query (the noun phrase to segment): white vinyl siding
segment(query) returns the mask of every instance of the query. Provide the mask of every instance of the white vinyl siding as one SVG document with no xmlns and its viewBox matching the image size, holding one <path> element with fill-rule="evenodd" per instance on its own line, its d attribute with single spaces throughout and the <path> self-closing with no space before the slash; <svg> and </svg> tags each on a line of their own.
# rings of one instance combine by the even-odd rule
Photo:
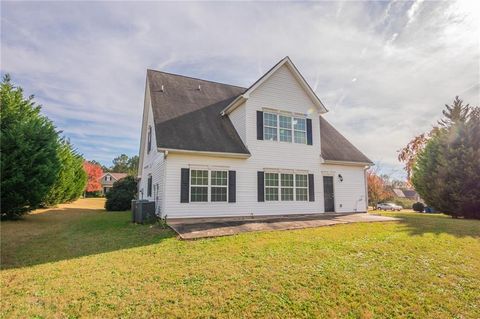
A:
<svg viewBox="0 0 480 319">
<path fill-rule="evenodd" d="M 247 159 L 230 158 L 218 156 L 202 156 L 194 154 L 182 154 L 170 152 L 166 161 L 166 182 L 163 214 L 171 218 L 238 216 L 246 216 L 323 213 L 324 209 L 322 171 L 333 172 L 334 176 L 342 174 L 344 181 L 340 182 L 337 177 L 334 178 L 335 200 L 335 212 L 365 211 L 365 184 L 363 167 L 356 166 L 324 165 L 321 158 L 319 115 L 311 101 L 294 78 L 288 68 L 283 66 L 253 92 L 245 103 L 229 115 L 239 134 L 251 153 L 251 157 Z M 193 165 L 208 166 L 210 171 L 217 167 L 225 167 L 236 172 L 236 203 L 222 202 L 208 203 L 200 202 L 180 203 L 181 168 L 192 167 Z M 275 201 L 258 202 L 257 181 L 258 171 L 264 171 L 268 168 L 305 171 L 314 174 L 315 201 L 296 200 L 290 201 L 282 201 L 278 192 L 279 199 Z M 296 129 L 301 132 L 300 127 L 294 127 L 292 133 L 292 143 L 282 142 L 275 143 L 257 139 L 256 120 L 258 111 L 265 112 L 265 108 L 291 111 L 294 118 L 301 118 L 300 114 L 307 114 L 312 120 L 313 145 L 294 143 Z M 299 198 L 308 196 L 308 187 L 304 196 L 301 190 L 297 191 Z M 155 134 L 151 135 L 155 146 Z M 240 121 L 243 115 L 245 124 Z M 278 188 L 281 188 L 279 179 Z"/>
</svg>

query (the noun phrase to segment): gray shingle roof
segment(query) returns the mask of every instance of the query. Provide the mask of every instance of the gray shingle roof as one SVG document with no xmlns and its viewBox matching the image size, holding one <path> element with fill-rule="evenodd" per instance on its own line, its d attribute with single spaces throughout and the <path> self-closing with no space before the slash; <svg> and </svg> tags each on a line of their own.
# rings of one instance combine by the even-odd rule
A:
<svg viewBox="0 0 480 319">
<path fill-rule="evenodd" d="M 154 117 L 157 146 L 163 148 L 200 151 L 250 154 L 228 117 L 219 115 L 221 111 L 234 99 L 246 90 L 245 88 L 157 71 L 147 70 Z M 164 89 L 162 93 L 162 84 Z"/>
<path fill-rule="evenodd" d="M 361 152 L 352 144 L 328 122 L 321 116 L 320 117 L 321 150 L 321 152 L 323 159 L 335 161 L 356 162 L 363 163 L 372 163 L 372 161 Z"/>
<path fill-rule="evenodd" d="M 157 146 L 161 148 L 197 151 L 250 154 L 227 115 L 222 117 L 219 113 L 236 98 L 247 90 L 246 88 L 204 80 L 163 72 L 148 69 L 147 74 L 154 118 Z M 321 116 L 320 117 L 322 156 L 325 160 L 370 163 L 372 162 L 363 154 Z"/>
</svg>

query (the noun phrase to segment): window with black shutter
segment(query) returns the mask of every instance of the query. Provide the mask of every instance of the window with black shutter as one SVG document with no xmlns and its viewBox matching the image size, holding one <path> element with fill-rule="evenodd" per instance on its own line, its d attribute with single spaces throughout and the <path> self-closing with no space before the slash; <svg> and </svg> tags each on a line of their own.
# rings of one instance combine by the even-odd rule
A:
<svg viewBox="0 0 480 319">
<path fill-rule="evenodd" d="M 152 193 L 152 177 L 150 174 L 148 178 L 147 191 L 147 196 L 150 197 L 151 197 Z"/>
</svg>

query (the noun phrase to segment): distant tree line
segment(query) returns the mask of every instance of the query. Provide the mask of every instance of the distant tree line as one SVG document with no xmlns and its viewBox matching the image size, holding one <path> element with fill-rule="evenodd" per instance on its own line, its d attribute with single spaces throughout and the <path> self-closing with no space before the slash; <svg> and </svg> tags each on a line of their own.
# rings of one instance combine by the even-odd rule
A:
<svg viewBox="0 0 480 319">
<path fill-rule="evenodd" d="M 125 173 L 132 176 L 136 176 L 137 174 L 139 162 L 139 156 L 137 155 L 130 157 L 125 154 L 121 154 L 113 159 L 112 164 L 114 164 L 108 167 L 94 160 L 91 160 L 90 163 L 100 166 L 103 172 L 120 173 Z"/>
<path fill-rule="evenodd" d="M 426 204 L 438 210 L 455 218 L 460 217 L 480 219 L 480 108 L 464 105 L 457 95 L 452 105 L 447 105 L 443 113 L 444 117 L 430 132 L 422 134 L 416 137 L 399 152 L 399 160 L 405 163 L 405 167 L 411 182 Z"/>
<path fill-rule="evenodd" d="M 1 203 L 0 211 L 2 219 L 14 219 L 29 211 L 37 208 L 50 206 L 77 199 L 84 191 L 87 179 L 83 166 L 84 159 L 75 149 L 69 141 L 61 136 L 61 132 L 57 131 L 52 121 L 40 113 L 41 107 L 34 102 L 33 96 L 26 98 L 21 88 L 13 85 L 9 75 L 5 75 L 0 86 L 1 135 L 0 139 Z"/>
</svg>

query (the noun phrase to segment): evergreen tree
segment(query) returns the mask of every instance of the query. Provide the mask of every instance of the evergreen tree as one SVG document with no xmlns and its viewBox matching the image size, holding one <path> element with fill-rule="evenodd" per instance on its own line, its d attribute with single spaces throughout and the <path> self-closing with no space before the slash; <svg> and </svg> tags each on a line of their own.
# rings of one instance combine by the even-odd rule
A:
<svg viewBox="0 0 480 319">
<path fill-rule="evenodd" d="M 439 121 L 440 127 L 427 142 L 425 148 L 418 154 L 413 169 L 412 182 L 418 192 L 428 205 L 454 217 L 480 218 L 480 111 L 478 107 L 472 108 L 468 105 L 463 106 L 463 102 L 457 96 L 452 106 L 448 106 L 444 112 L 445 119 Z"/>
<path fill-rule="evenodd" d="M 86 186 L 87 179 L 87 175 L 83 168 L 84 159 L 73 148 L 69 141 L 62 139 L 58 142 L 57 155 L 59 159 L 61 167 L 54 184 L 47 195 L 44 201 L 44 205 L 48 206 L 52 206 L 60 203 L 69 202 L 79 198 L 82 194 Z"/>
<path fill-rule="evenodd" d="M 0 139 L 1 151 L 0 161 L 1 179 L 1 218 L 15 218 L 30 210 L 37 208 L 43 201 L 50 190 L 60 169 L 60 162 L 57 156 L 58 135 L 52 122 L 46 117 L 40 114 L 40 106 L 36 105 L 32 96 L 25 98 L 22 89 L 13 85 L 6 74 L 0 86 L 1 135 Z"/>
</svg>

